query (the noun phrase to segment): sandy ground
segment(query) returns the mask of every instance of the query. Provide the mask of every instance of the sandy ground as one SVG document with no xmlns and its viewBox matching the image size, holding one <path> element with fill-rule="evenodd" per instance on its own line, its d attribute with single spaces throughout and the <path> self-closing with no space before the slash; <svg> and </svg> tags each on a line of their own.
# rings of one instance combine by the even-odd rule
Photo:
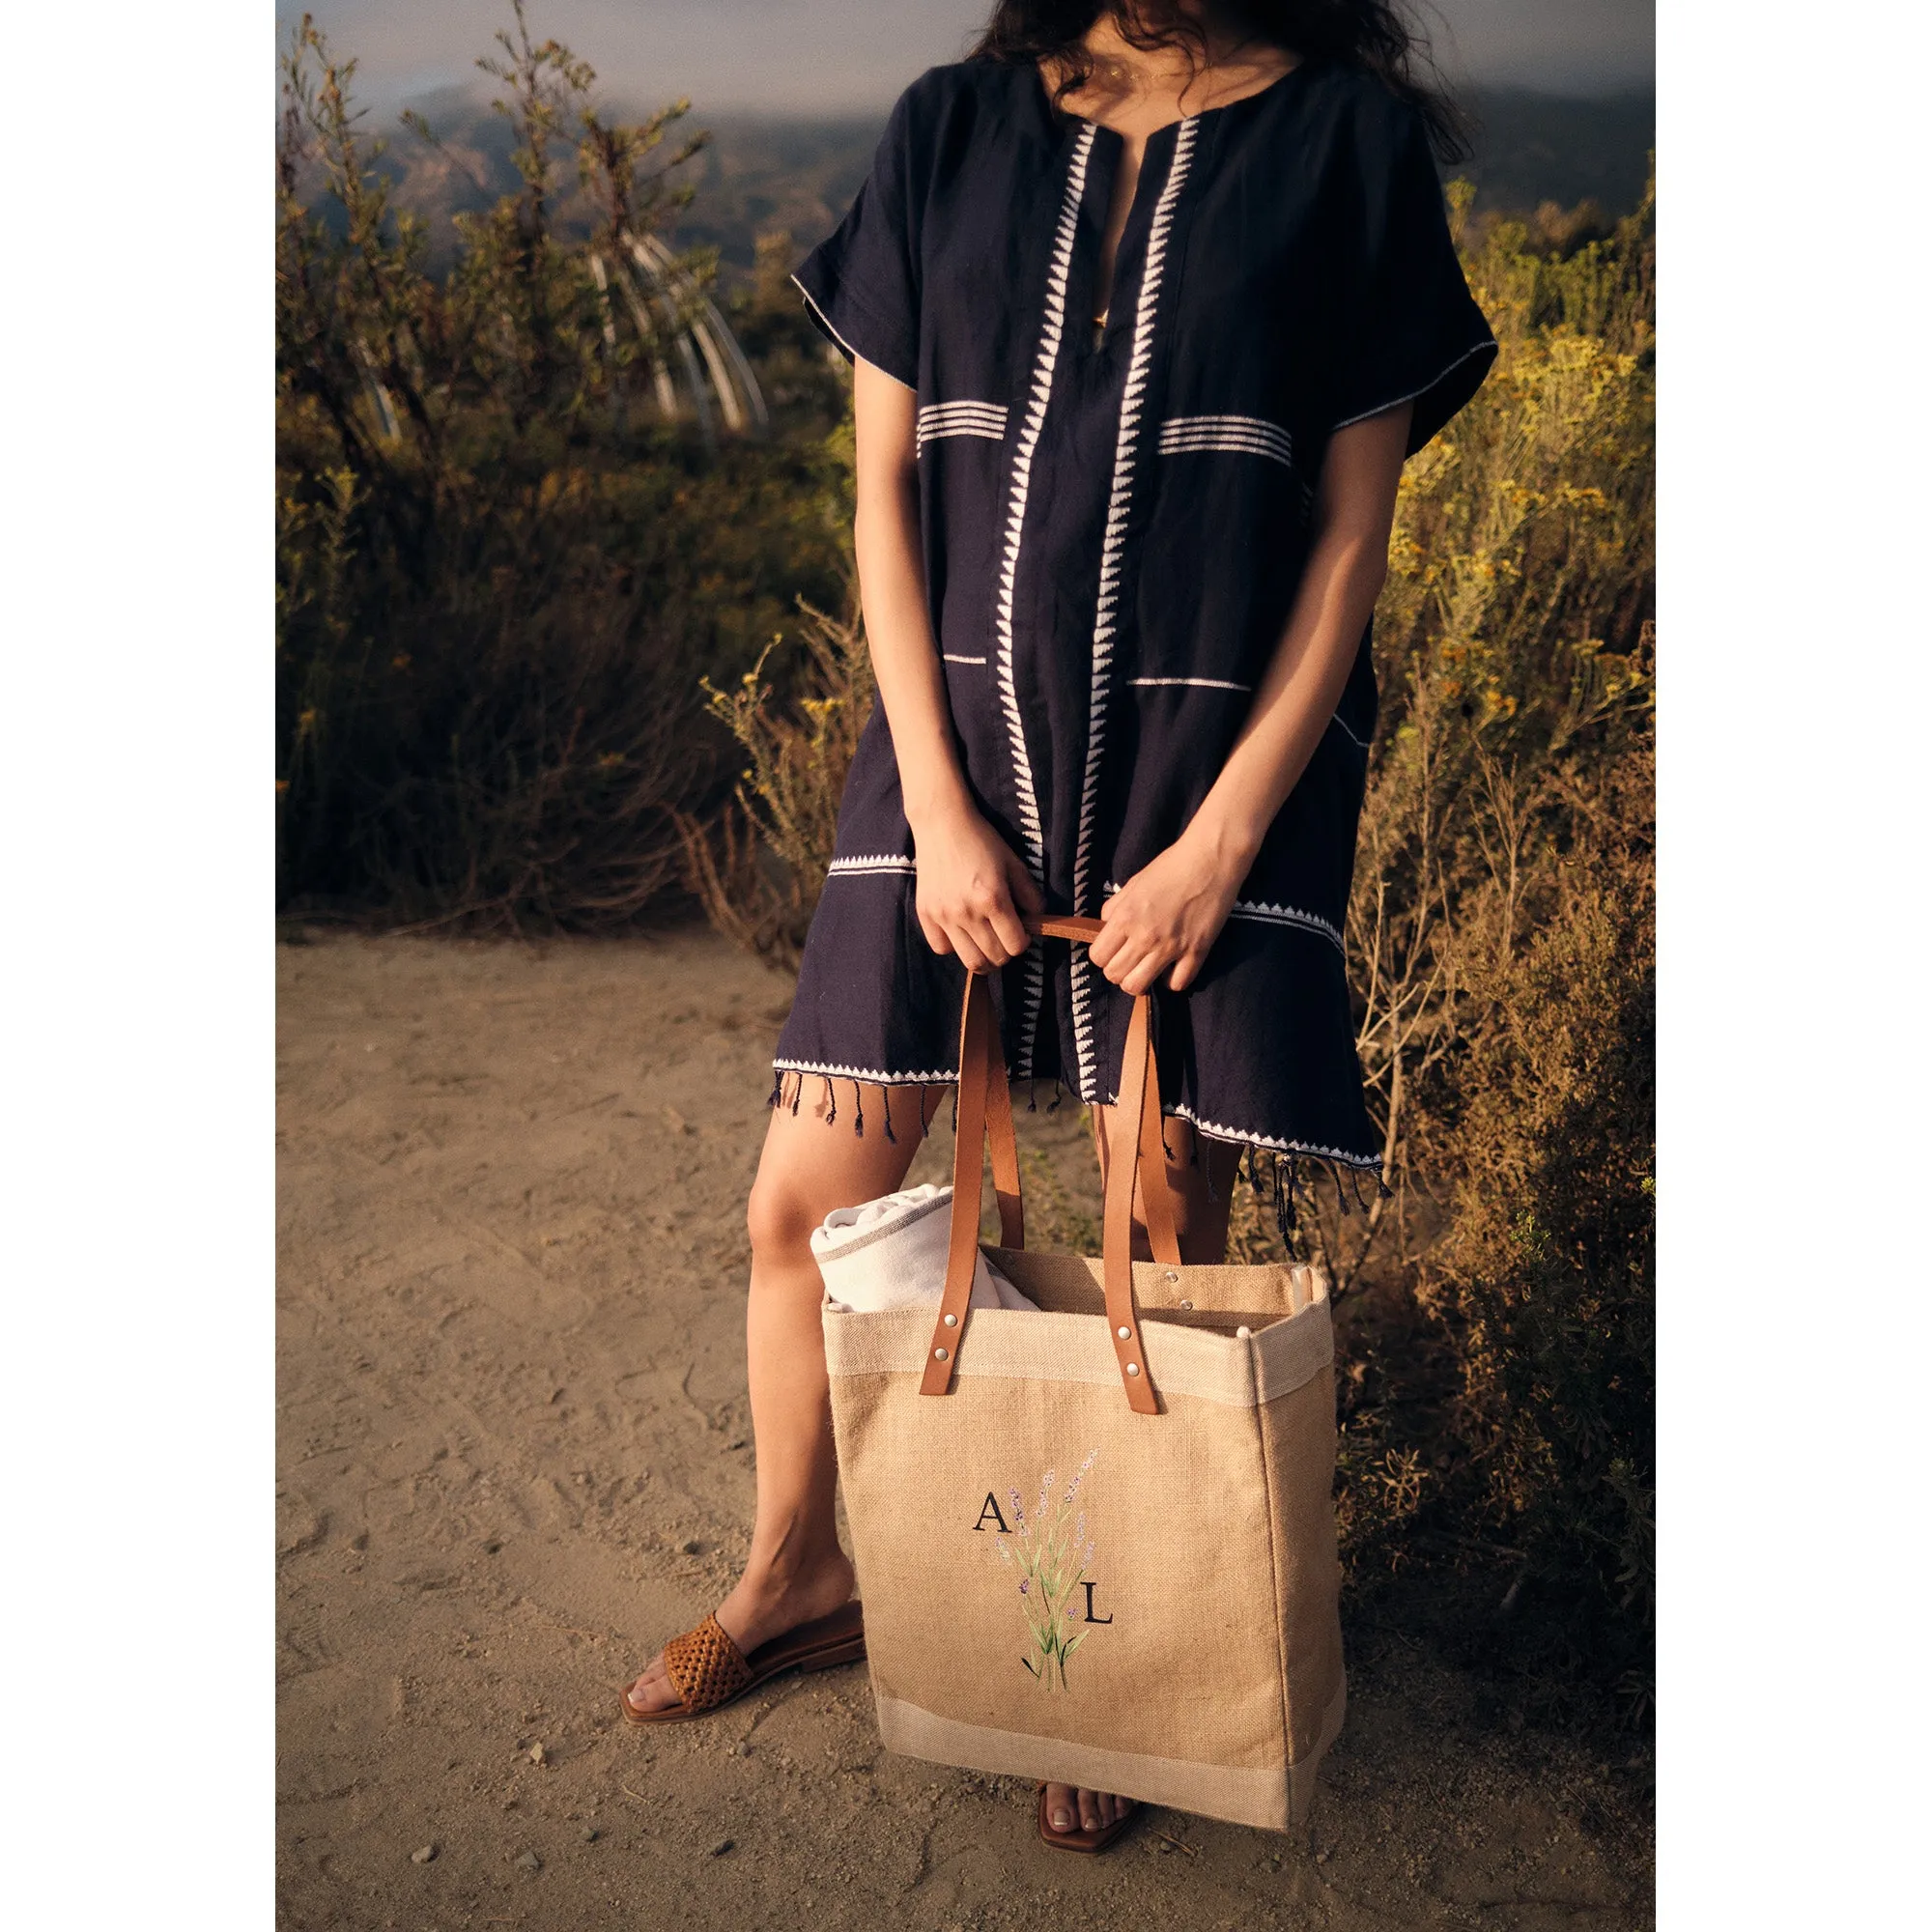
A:
<svg viewBox="0 0 1932 1932">
<path fill-rule="evenodd" d="M 1645 1834 L 1611 1775 L 1570 1742 L 1496 1723 L 1483 1690 L 1402 1640 L 1350 1623 L 1351 1710 L 1304 1840 L 1155 1812 L 1106 1859 L 1078 1861 L 1037 1844 L 1030 1788 L 885 1754 L 859 1668 L 776 1685 L 703 1724 L 639 1737 L 622 1729 L 614 1694 L 663 1637 L 712 1608 L 737 1573 L 754 1491 L 742 1354 L 743 1204 L 764 1127 L 769 1057 L 789 984 L 702 931 L 647 943 L 525 948 L 329 938 L 280 948 L 279 1922 L 290 1928 L 913 1927 L 1324 1927 L 1636 1928 L 1653 1922 Z M 1091 1189 L 1077 1118 L 1021 1121 L 1076 1189 Z M 921 1179 L 951 1157 L 943 1125 L 922 1154 Z"/>
</svg>

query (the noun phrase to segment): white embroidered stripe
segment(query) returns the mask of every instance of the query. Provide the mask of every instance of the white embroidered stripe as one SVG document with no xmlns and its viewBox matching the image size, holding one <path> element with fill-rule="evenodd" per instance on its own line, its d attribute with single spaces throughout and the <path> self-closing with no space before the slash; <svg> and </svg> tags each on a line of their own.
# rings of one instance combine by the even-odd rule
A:
<svg viewBox="0 0 1932 1932">
<path fill-rule="evenodd" d="M 947 437 L 968 436 L 996 440 L 1004 440 L 1008 414 L 1004 406 L 975 401 L 927 406 L 919 411 L 916 423 L 916 455 L 925 441 Z"/>
<path fill-rule="evenodd" d="M 853 1079 L 862 1083 L 880 1086 L 951 1085 L 957 1082 L 956 1068 L 919 1073 L 899 1073 L 846 1065 L 807 1063 L 776 1059 L 773 1063 L 775 1072 L 791 1072 L 822 1078 Z"/>
<path fill-rule="evenodd" d="M 1236 438 L 1219 438 L 1179 441 L 1163 441 L 1159 446 L 1159 454 L 1170 457 L 1186 454 L 1208 453 L 1227 453 L 1253 456 L 1293 469 L 1292 460 L 1286 452 L 1274 446 Z"/>
<path fill-rule="evenodd" d="M 1310 930 L 1326 939 L 1339 951 L 1345 952 L 1344 936 L 1333 924 L 1317 915 L 1288 906 L 1236 900 L 1230 909 L 1229 917 L 1255 923 L 1271 923 Z M 1117 881 L 1107 881 L 1102 889 L 1104 896 L 1112 896 L 1122 889 Z"/>
<path fill-rule="evenodd" d="M 1144 677 L 1128 680 L 1130 686 L 1143 688 L 1165 687 L 1188 687 L 1220 690 L 1236 693 L 1247 693 L 1253 689 L 1249 684 L 1207 678 L 1178 677 Z"/>
<path fill-rule="evenodd" d="M 1151 223 L 1136 310 L 1132 347 L 1118 426 L 1113 477 L 1104 530 L 1092 654 L 1088 734 L 1072 887 L 1076 912 L 1089 904 L 1094 823 L 1111 686 L 1115 619 L 1134 483 L 1134 461 L 1147 387 L 1170 232 L 1179 196 L 1188 173 L 1199 126 L 1198 116 L 1179 122 L 1173 156 Z M 1070 970 L 1078 1086 L 1084 1098 L 1090 1097 L 1096 1084 L 1093 1034 L 1091 964 L 1084 947 L 1073 950 Z"/>
<path fill-rule="evenodd" d="M 1474 345 L 1455 356 L 1435 376 L 1418 387 L 1404 394 L 1388 398 L 1371 408 L 1332 425 L 1332 429 L 1344 428 L 1413 400 L 1432 389 L 1463 362 L 1480 354 L 1494 353 L 1494 342 L 1485 341 Z"/>
<path fill-rule="evenodd" d="M 1291 452 L 1287 440 L 1265 437 L 1254 432 L 1235 430 L 1204 431 L 1180 433 L 1164 432 L 1158 440 L 1158 446 L 1164 450 L 1194 447 L 1212 448 L 1224 447 L 1250 448 L 1277 453 L 1286 461 Z"/>
<path fill-rule="evenodd" d="M 1244 452 L 1269 456 L 1292 467 L 1293 443 L 1289 433 L 1264 419 L 1236 415 L 1171 417 L 1162 424 L 1158 440 L 1159 450 L 1165 454 L 1210 450 Z"/>
<path fill-rule="evenodd" d="M 1343 935 L 1334 925 L 1318 916 L 1295 908 L 1252 902 L 1236 901 L 1230 911 L 1229 917 L 1245 921 L 1303 928 L 1317 933 L 1325 938 L 1339 951 L 1345 952 Z"/>
<path fill-rule="evenodd" d="M 942 654 L 944 662 L 972 666 L 984 666 L 987 662 L 986 656 L 972 656 L 957 654 L 947 653 Z"/>
<path fill-rule="evenodd" d="M 862 855 L 833 860 L 828 867 L 828 874 L 877 872 L 912 872 L 916 870 L 916 863 L 912 858 L 887 855 Z"/>
<path fill-rule="evenodd" d="M 997 441 L 1003 440 L 1005 434 L 1004 424 L 991 425 L 975 422 L 962 422 L 932 427 L 922 427 L 916 434 L 916 455 L 927 441 L 965 437 Z"/>
<path fill-rule="evenodd" d="M 976 402 L 957 403 L 924 406 L 918 411 L 918 419 L 922 424 L 967 419 L 1004 423 L 1009 412 L 1004 405 Z"/>
<path fill-rule="evenodd" d="M 995 603 L 995 633 L 999 689 L 1012 755 L 1016 809 L 1030 872 L 1037 882 L 1044 874 L 1043 836 L 1014 676 L 1014 601 L 1033 456 L 1044 425 L 1065 322 L 1066 291 L 1087 167 L 1097 131 L 1096 124 L 1085 124 L 1072 151 L 1050 263 L 1045 304 L 1025 415 L 1013 447 L 1002 559 Z M 1018 1044 L 1018 1071 L 1030 1075 L 1044 976 L 1039 949 L 1028 951 Z"/>
<path fill-rule="evenodd" d="M 1379 1155 L 1363 1155 L 1321 1145 L 1276 1138 L 1252 1131 L 1205 1121 L 1184 1104 L 1163 1104 L 1163 1114 L 1187 1120 L 1201 1133 L 1215 1139 L 1262 1148 L 1266 1151 L 1327 1160 L 1360 1171 L 1378 1174 L 1383 1164 Z"/>
</svg>

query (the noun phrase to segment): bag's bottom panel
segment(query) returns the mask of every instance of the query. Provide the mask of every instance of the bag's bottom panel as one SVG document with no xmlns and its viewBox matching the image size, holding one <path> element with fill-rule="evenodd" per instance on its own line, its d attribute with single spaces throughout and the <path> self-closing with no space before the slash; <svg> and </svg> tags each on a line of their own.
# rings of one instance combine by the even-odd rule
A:
<svg viewBox="0 0 1932 1932">
<path fill-rule="evenodd" d="M 886 1748 L 923 1760 L 991 1774 L 1063 1782 L 1264 1830 L 1284 1831 L 1303 1822 L 1312 1799 L 1320 1761 L 1341 1731 L 1346 1712 L 1346 1680 L 1324 1712 L 1317 1747 L 1298 1762 L 1283 1768 L 1244 1769 L 1115 1750 L 962 1722 L 884 1694 L 876 1699 L 881 1733 Z"/>
</svg>

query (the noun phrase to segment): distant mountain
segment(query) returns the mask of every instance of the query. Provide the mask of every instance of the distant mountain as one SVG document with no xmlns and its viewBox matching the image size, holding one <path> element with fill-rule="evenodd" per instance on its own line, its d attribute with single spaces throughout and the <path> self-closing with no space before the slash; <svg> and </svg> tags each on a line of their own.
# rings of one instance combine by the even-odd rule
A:
<svg viewBox="0 0 1932 1932">
<path fill-rule="evenodd" d="M 1515 89 L 1471 90 L 1465 100 L 1477 123 L 1474 159 L 1456 170 L 1477 184 L 1477 208 L 1526 213 L 1548 200 L 1567 208 L 1592 198 L 1613 218 L 1633 212 L 1643 194 L 1655 141 L 1655 96 L 1649 93 L 1604 99 L 1566 98 Z"/>
<path fill-rule="evenodd" d="M 865 176 L 885 117 L 813 121 L 693 114 L 682 127 L 709 128 L 713 141 L 678 174 L 698 190 L 671 239 L 677 246 L 716 245 L 727 288 L 752 269 L 757 235 L 787 231 L 800 254 L 834 228 Z M 1629 213 L 1641 197 L 1654 141 L 1654 96 L 1647 94 L 1609 99 L 1566 98 L 1515 89 L 1472 90 L 1465 99 L 1477 122 L 1474 157 L 1456 170 L 1477 183 L 1477 209 L 1528 213 L 1548 200 L 1567 208 L 1588 197 L 1612 216 Z M 433 149 L 403 128 L 394 129 L 384 164 L 396 179 L 396 201 L 430 217 L 433 254 L 445 262 L 454 243 L 450 215 L 482 209 L 516 188 L 507 124 L 472 92 L 451 90 L 414 103 L 440 140 Z"/>
</svg>

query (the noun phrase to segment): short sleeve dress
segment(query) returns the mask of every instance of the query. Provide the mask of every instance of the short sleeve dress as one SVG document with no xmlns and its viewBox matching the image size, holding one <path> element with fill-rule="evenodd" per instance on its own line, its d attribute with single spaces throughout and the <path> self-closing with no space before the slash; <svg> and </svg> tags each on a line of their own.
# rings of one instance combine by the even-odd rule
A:
<svg viewBox="0 0 1932 1932">
<path fill-rule="evenodd" d="M 814 320 L 835 344 L 916 390 L 918 481 L 927 595 L 964 771 L 981 810 L 1024 860 L 1051 910 L 1087 915 L 1180 835 L 1224 763 L 1291 611 L 1309 544 L 1315 485 L 1333 431 L 1406 400 L 1414 450 L 1434 436 L 1481 385 L 1495 345 L 1460 271 L 1422 120 L 1366 72 L 1307 61 L 1256 96 L 1180 120 L 1151 136 L 1118 256 L 1106 326 L 1096 340 L 1094 279 L 1122 137 L 1055 108 L 1035 68 L 975 60 L 927 71 L 897 102 L 867 181 L 838 230 L 812 252 L 796 276 Z M 1377 694 L 1366 634 L 1338 710 L 1271 829 L 1199 979 L 1155 1004 L 1162 1107 L 1208 1136 L 1376 1173 L 1381 1157 L 1364 1104 L 1343 947 L 1346 914 Z M 842 800 L 837 845 L 774 1064 L 779 1072 L 891 1087 L 952 1079 L 963 968 L 928 950 L 914 909 L 917 859 L 884 709 L 865 730 Z M 1009 1068 L 1016 1080 L 1064 1081 L 1090 1103 L 1114 1097 L 1131 1005 L 1073 945 L 1047 940 L 1002 971 L 996 989 Z"/>
</svg>

